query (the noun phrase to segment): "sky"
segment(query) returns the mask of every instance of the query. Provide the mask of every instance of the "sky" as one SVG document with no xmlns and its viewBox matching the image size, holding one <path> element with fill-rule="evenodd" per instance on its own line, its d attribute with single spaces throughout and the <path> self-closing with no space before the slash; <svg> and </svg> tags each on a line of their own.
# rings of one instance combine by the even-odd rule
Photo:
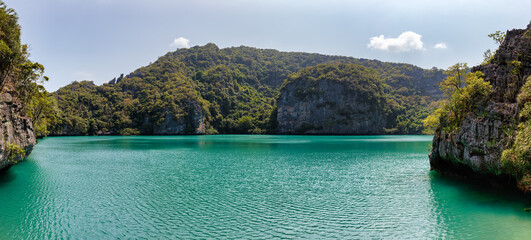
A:
<svg viewBox="0 0 531 240">
<path fill-rule="evenodd" d="M 44 84 L 48 91 L 53 91 L 73 81 L 91 80 L 98 84 L 107 82 L 123 73 L 127 74 L 154 61 L 168 52 L 181 48 L 214 43 L 221 48 L 244 45 L 251 47 L 347 56 L 393 62 L 409 63 L 425 68 L 446 68 L 458 62 L 463 62 L 473 66 L 482 62 L 484 52 L 488 49 L 496 49 L 496 44 L 487 35 L 496 31 L 527 27 L 531 19 L 531 1 L 500 0 L 314 0 L 141 0 L 4 0 L 7 6 L 16 10 L 22 30 L 22 41 L 30 46 L 31 59 L 45 65 L 45 75 L 51 79 Z"/>
</svg>

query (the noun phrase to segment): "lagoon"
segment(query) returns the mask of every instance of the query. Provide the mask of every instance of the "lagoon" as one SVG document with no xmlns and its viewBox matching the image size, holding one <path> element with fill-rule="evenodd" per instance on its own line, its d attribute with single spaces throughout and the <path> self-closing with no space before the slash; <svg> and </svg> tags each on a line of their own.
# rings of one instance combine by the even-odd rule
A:
<svg viewBox="0 0 531 240">
<path fill-rule="evenodd" d="M 429 170 L 428 150 L 432 136 L 280 136 L 258 135 L 215 135 L 211 136 L 154 136 L 50 137 L 40 140 L 30 157 L 0 176 L 0 237 L 10 239 L 76 238 L 91 239 L 140 238 L 156 239 L 203 238 L 419 238 L 511 238 L 522 239 L 531 235 L 531 215 L 522 209 L 531 206 L 531 201 L 522 195 L 441 176 Z"/>
</svg>

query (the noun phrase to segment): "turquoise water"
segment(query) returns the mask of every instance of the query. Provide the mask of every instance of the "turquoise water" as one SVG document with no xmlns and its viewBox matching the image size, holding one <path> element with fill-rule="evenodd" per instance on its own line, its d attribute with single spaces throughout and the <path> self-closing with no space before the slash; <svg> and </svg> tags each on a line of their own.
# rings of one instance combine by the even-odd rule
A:
<svg viewBox="0 0 531 240">
<path fill-rule="evenodd" d="M 145 238 L 151 239 L 170 238 L 403 238 L 413 239 L 434 238 L 522 239 L 531 237 L 531 214 L 522 209 L 531 206 L 531 201 L 520 195 L 448 179 L 429 171 L 427 151 L 431 136 L 275 136 L 219 135 L 212 136 L 60 137 L 41 140 L 30 157 L 0 177 L 0 239 L 77 238 L 90 239 Z"/>
</svg>

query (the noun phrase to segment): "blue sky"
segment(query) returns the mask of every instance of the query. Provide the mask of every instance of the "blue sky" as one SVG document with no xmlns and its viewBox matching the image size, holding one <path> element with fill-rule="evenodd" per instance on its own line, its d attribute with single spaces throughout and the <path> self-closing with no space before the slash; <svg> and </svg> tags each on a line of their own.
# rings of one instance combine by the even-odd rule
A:
<svg viewBox="0 0 531 240">
<path fill-rule="evenodd" d="M 43 64 L 50 79 L 45 85 L 50 92 L 75 80 L 92 80 L 99 84 L 106 82 L 122 73 L 129 73 L 156 60 L 160 56 L 179 47 L 202 45 L 211 42 L 223 47 L 246 45 L 259 48 L 270 48 L 285 51 L 299 51 L 410 63 L 426 68 L 436 67 L 445 68 L 457 62 L 465 62 L 472 66 L 481 63 L 484 50 L 495 48 L 495 43 L 486 36 L 495 31 L 526 27 L 531 19 L 531 1 L 494 0 L 373 0 L 369 1 L 341 0 L 195 0 L 191 1 L 169 0 L 3 0 L 7 5 L 17 11 L 22 29 L 22 41 L 30 45 L 31 58 Z"/>
</svg>

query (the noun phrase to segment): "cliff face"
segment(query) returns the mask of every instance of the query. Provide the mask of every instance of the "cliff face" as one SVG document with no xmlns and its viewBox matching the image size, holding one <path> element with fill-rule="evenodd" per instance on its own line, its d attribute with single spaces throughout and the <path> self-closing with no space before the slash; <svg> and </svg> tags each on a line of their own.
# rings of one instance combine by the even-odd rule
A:
<svg viewBox="0 0 531 240">
<path fill-rule="evenodd" d="M 153 130 L 153 134 L 160 135 L 190 134 L 205 134 L 206 130 L 205 119 L 206 119 L 201 107 L 198 103 L 194 102 L 189 102 L 187 106 L 191 108 L 188 115 L 189 116 L 181 117 L 177 119 L 171 114 L 166 114 L 164 120 L 161 124 L 154 126 Z"/>
<path fill-rule="evenodd" d="M 317 90 L 325 94 L 315 94 L 305 98 L 300 98 L 297 94 L 297 90 L 301 88 L 311 88 L 306 84 L 301 85 L 293 84 L 289 84 L 281 91 L 281 95 L 278 102 L 278 114 L 277 116 L 279 132 L 284 134 L 288 133 L 303 134 L 382 134 L 386 122 L 385 113 L 373 102 L 368 99 L 363 97 L 357 91 L 348 91 L 346 86 L 342 83 L 331 80 L 321 80 L 316 84 Z"/>
<path fill-rule="evenodd" d="M 277 104 L 277 120 L 279 133 L 286 134 L 383 134 L 386 121 L 386 117 L 382 103 L 384 100 L 377 90 L 382 84 L 374 79 L 369 80 L 374 86 L 373 92 L 369 91 L 363 91 L 355 88 L 349 87 L 350 82 L 358 79 L 353 79 L 342 81 L 336 79 L 324 78 L 316 80 L 305 80 L 304 75 L 300 81 L 291 81 L 282 88 Z"/>
<path fill-rule="evenodd" d="M 20 161 L 31 153 L 33 147 L 36 143 L 36 139 L 34 133 L 31 121 L 26 115 L 22 105 L 18 99 L 14 98 L 11 92 L 8 91 L 0 95 L 1 99 L 0 106 L 0 120 L 2 123 L 0 127 L 0 135 L 2 136 L 2 140 L 0 143 L 0 171 L 5 170 Z"/>
<path fill-rule="evenodd" d="M 445 132 L 440 129 L 436 131 L 433 141 L 433 148 L 430 154 L 430 162 L 431 168 L 440 172 L 491 177 L 510 176 L 510 173 L 505 170 L 501 160 L 501 153 L 512 144 L 514 132 L 520 120 L 519 115 L 520 109 L 517 100 L 517 96 L 525 82 L 526 78 L 531 75 L 531 24 L 525 29 L 507 31 L 505 39 L 497 51 L 490 63 L 472 68 L 472 71 L 480 71 L 484 73 L 485 80 L 491 83 L 493 91 L 489 100 L 476 111 L 467 115 L 457 131 L 452 133 Z"/>
</svg>

